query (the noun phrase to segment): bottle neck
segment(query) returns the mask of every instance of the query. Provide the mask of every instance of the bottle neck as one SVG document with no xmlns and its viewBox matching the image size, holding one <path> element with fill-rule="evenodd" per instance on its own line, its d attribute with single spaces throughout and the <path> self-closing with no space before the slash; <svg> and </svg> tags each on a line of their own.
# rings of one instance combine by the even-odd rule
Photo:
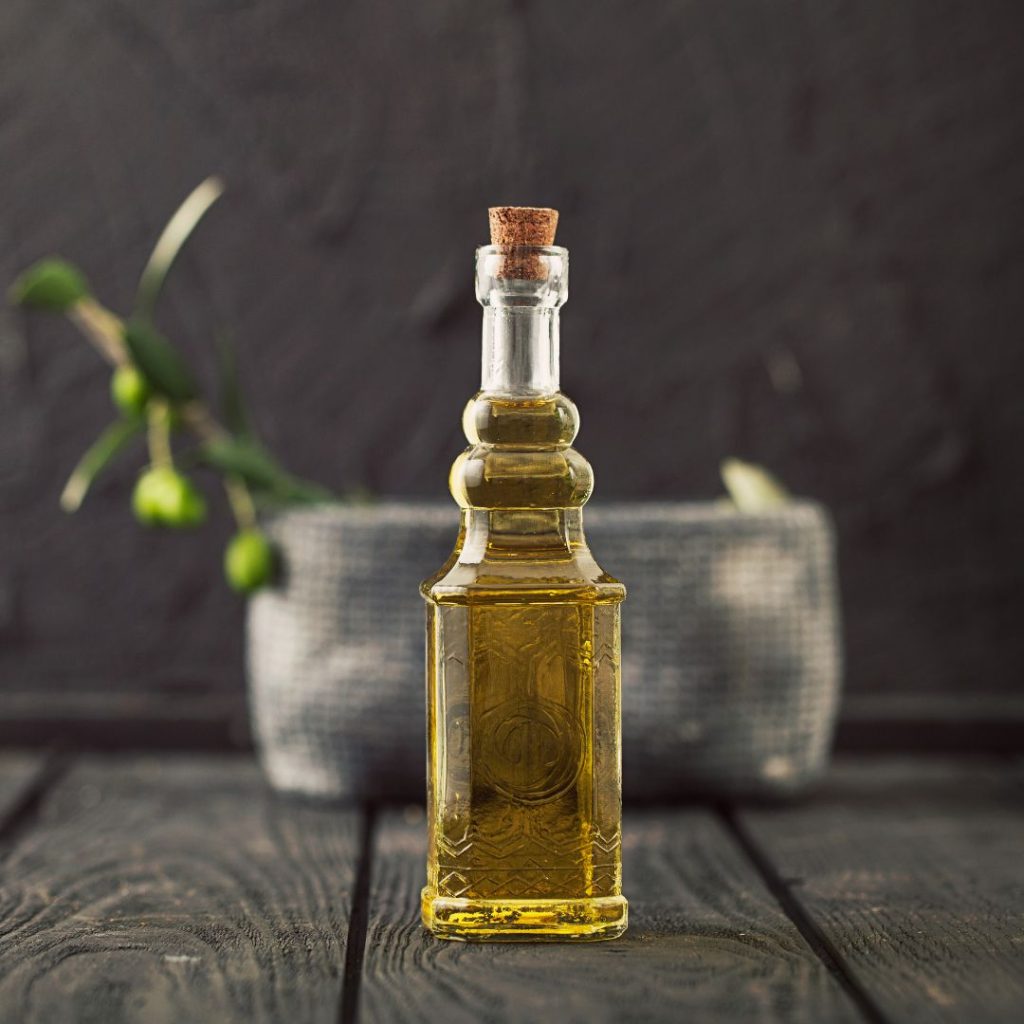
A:
<svg viewBox="0 0 1024 1024">
<path fill-rule="evenodd" d="M 485 306 L 483 321 L 481 390 L 485 392 L 522 396 L 552 395 L 559 390 L 559 311 L 557 307 L 501 306 Z"/>
</svg>

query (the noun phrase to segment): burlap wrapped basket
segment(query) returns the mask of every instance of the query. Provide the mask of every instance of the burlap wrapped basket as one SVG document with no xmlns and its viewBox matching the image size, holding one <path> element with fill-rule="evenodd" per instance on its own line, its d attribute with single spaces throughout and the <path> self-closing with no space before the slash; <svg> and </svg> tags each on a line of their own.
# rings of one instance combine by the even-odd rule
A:
<svg viewBox="0 0 1024 1024">
<path fill-rule="evenodd" d="M 717 504 L 628 504 L 587 507 L 584 524 L 589 542 L 602 567 L 625 582 L 629 593 L 623 609 L 623 772 L 627 800 L 669 800 L 685 794 L 783 796 L 801 791 L 821 775 L 827 760 L 840 691 L 841 653 L 833 533 L 827 513 L 815 503 L 795 501 L 767 514 L 748 514 Z M 284 556 L 281 584 L 254 597 L 249 608 L 247 650 L 252 722 L 262 762 L 271 784 L 282 791 L 336 799 L 422 799 L 425 785 L 424 609 L 417 584 L 443 564 L 453 545 L 459 520 L 454 506 L 389 502 L 299 509 L 281 514 L 266 524 Z"/>
</svg>

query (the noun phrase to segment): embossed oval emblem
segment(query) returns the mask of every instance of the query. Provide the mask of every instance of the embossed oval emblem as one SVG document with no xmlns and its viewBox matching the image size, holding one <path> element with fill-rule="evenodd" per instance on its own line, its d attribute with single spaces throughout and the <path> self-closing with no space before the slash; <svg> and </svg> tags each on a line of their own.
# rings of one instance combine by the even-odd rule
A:
<svg viewBox="0 0 1024 1024">
<path fill-rule="evenodd" d="M 504 795 L 519 802 L 538 803 L 553 799 L 571 787 L 580 771 L 582 747 L 580 727 L 570 711 L 558 703 L 537 698 L 517 698 L 501 703 L 481 715 L 482 739 L 482 763 L 493 787 Z"/>
</svg>

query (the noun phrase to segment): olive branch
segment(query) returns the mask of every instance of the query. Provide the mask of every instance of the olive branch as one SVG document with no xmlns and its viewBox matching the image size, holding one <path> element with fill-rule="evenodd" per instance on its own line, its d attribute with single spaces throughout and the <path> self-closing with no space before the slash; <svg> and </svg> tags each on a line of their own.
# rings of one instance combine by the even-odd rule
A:
<svg viewBox="0 0 1024 1024">
<path fill-rule="evenodd" d="M 178 462 L 200 463 L 218 473 L 237 529 L 224 554 L 224 570 L 230 584 L 240 592 L 252 592 L 272 580 L 276 559 L 272 546 L 258 526 L 257 505 L 333 501 L 332 492 L 289 474 L 258 439 L 246 412 L 232 348 L 225 336 L 215 339 L 220 383 L 219 419 L 202 397 L 185 357 L 155 326 L 155 311 L 167 277 L 188 239 L 224 190 L 221 180 L 210 176 L 187 197 L 165 226 L 140 276 L 131 315 L 124 319 L 100 303 L 79 267 L 58 257 L 45 258 L 25 270 L 10 287 L 10 300 L 24 308 L 64 313 L 112 368 L 111 397 L 118 414 L 80 458 L 60 495 L 61 508 L 70 513 L 77 511 L 100 474 L 144 436 L 149 459 L 132 492 L 132 511 L 143 525 L 188 529 L 206 521 L 206 500 Z M 180 458 L 175 454 L 184 434 L 195 444 Z"/>
</svg>

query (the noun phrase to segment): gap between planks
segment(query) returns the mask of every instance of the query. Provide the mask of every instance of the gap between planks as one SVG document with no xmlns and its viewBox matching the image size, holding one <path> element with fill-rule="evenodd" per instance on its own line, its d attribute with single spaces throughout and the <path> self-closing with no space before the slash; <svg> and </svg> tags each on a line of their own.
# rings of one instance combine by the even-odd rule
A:
<svg viewBox="0 0 1024 1024">
<path fill-rule="evenodd" d="M 819 792 L 804 801 L 779 807 L 738 806 L 733 813 L 752 850 L 758 850 L 850 977 L 885 1018 L 913 1024 L 998 1023 L 1019 1019 L 1024 1002 L 1024 969 L 1020 957 L 1020 938 L 1024 931 L 1024 895 L 1019 864 L 1024 838 L 1020 768 L 1004 758 L 838 758 Z"/>
<path fill-rule="evenodd" d="M 422 808 L 388 809 L 380 815 L 374 841 L 367 936 L 358 1002 L 359 1024 L 427 1024 L 442 1019 L 452 1024 L 486 1021 L 519 1024 L 545 1019 L 593 1024 L 694 1019 L 858 1024 L 863 1014 L 783 911 L 729 830 L 707 806 L 689 806 L 631 811 L 625 817 L 624 860 L 626 892 L 631 901 L 631 925 L 623 939 L 594 944 L 477 944 L 439 941 L 422 930 L 419 919 L 419 897 L 426 851 Z"/>
<path fill-rule="evenodd" d="M 740 821 L 734 809 L 728 805 L 719 805 L 716 810 L 725 827 L 734 838 L 781 907 L 826 969 L 830 971 L 869 1024 L 888 1024 L 888 1020 L 855 976 L 840 953 L 820 928 L 814 918 L 785 880 L 766 852 L 757 843 Z"/>
<path fill-rule="evenodd" d="M 0 861 L 16 842 L 18 837 L 34 823 L 45 796 L 69 769 L 73 760 L 70 755 L 56 748 L 37 753 L 6 753 L 0 756 Z"/>
<path fill-rule="evenodd" d="M 357 1018 L 360 983 L 362 974 L 369 917 L 370 884 L 377 812 L 375 805 L 364 805 L 360 837 L 359 855 L 353 892 L 352 910 L 350 915 L 341 996 L 339 1006 L 339 1024 L 354 1024 Z"/>
</svg>

